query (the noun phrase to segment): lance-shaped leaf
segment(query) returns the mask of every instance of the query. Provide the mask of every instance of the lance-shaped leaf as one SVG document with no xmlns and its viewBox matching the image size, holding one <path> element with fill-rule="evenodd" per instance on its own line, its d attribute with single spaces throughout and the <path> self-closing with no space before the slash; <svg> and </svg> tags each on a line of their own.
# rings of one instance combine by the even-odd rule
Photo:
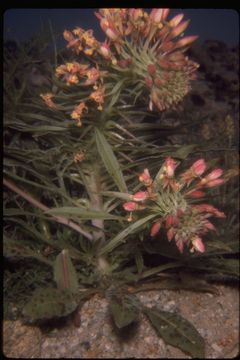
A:
<svg viewBox="0 0 240 360">
<path fill-rule="evenodd" d="M 30 300 L 25 306 L 23 310 L 23 315 L 27 317 L 30 321 L 45 320 L 58 317 L 66 316 L 71 313 L 77 308 L 78 304 L 75 300 L 72 293 L 68 290 L 63 290 L 52 288 L 42 288 L 36 290 Z"/>
<path fill-rule="evenodd" d="M 130 300 L 129 295 L 128 297 L 120 299 L 115 297 L 112 298 L 109 305 L 110 307 L 110 311 L 114 321 L 115 325 L 120 329 L 129 325 L 134 322 L 138 320 L 139 311 L 136 306 L 133 305 Z"/>
<path fill-rule="evenodd" d="M 144 312 L 147 316 L 157 333 L 166 343 L 179 348 L 186 353 L 190 354 L 193 358 L 204 358 L 204 340 L 193 325 L 185 319 L 179 315 L 174 313 L 165 312 L 155 308 L 151 309 L 145 307 Z"/>
<path fill-rule="evenodd" d="M 109 243 L 104 246 L 103 247 L 101 250 L 101 254 L 105 254 L 111 251 L 123 241 L 125 241 L 126 237 L 131 234 L 140 230 L 144 224 L 148 222 L 148 221 L 156 216 L 155 214 L 152 214 L 140 219 L 133 223 L 117 235 L 109 241 Z"/>
<path fill-rule="evenodd" d="M 50 210 L 46 211 L 47 214 L 58 215 L 62 215 L 66 217 L 79 216 L 79 218 L 87 220 L 94 219 L 108 219 L 123 220 L 124 218 L 120 216 L 118 216 L 112 215 L 107 212 L 93 210 L 89 210 L 81 208 L 75 207 L 60 207 L 58 208 L 53 208 Z"/>
<path fill-rule="evenodd" d="M 107 141 L 104 135 L 97 129 L 95 129 L 96 144 L 97 144 L 98 151 L 106 168 L 106 169 L 118 187 L 121 192 L 127 192 L 127 188 L 120 166 L 116 157 L 115 156 L 111 146 L 110 145 Z"/>
<path fill-rule="evenodd" d="M 56 282 L 58 289 L 67 289 L 73 292 L 74 293 L 78 291 L 78 282 L 77 275 L 75 270 L 68 252 L 68 250 L 64 249 L 57 257 L 54 264 L 53 269 L 54 267 L 54 279 Z"/>
</svg>

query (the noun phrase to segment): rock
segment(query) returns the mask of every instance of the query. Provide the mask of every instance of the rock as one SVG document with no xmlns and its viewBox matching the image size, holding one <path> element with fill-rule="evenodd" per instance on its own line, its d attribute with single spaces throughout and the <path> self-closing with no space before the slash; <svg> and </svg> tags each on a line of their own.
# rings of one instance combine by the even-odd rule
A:
<svg viewBox="0 0 240 360">
<path fill-rule="evenodd" d="M 80 311 L 82 320 L 80 329 L 69 324 L 65 327 L 57 328 L 52 332 L 42 333 L 37 327 L 27 326 L 18 321 L 4 321 L 3 351 L 6 356 L 20 358 L 98 358 L 191 358 L 179 349 L 165 343 L 156 333 L 145 316 L 141 315 L 140 323 L 126 335 L 126 330 L 124 330 L 126 336 L 121 336 L 113 329 L 108 310 L 108 303 L 106 299 L 99 296 L 95 296 L 84 304 Z M 219 296 L 209 297 L 207 293 L 199 293 L 181 290 L 177 291 L 170 290 L 152 291 L 137 294 L 138 298 L 145 304 L 152 302 L 155 307 L 169 311 L 174 308 L 179 309 L 178 314 L 190 321 L 204 338 L 206 345 L 206 358 L 229 358 L 229 354 L 236 356 L 238 352 L 239 336 L 239 289 L 220 285 L 218 286 Z"/>
</svg>

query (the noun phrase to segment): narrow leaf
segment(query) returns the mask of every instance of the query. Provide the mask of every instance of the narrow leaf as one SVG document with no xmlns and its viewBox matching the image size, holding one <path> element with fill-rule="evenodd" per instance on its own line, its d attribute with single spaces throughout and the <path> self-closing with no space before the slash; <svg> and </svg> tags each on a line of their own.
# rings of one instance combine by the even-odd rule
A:
<svg viewBox="0 0 240 360">
<path fill-rule="evenodd" d="M 56 281 L 58 289 L 62 290 L 63 289 L 68 289 L 72 291 L 73 293 L 78 291 L 78 282 L 77 275 L 75 270 L 68 252 L 68 250 L 64 249 L 57 257 L 54 264 L 53 269 L 54 267 L 54 280 Z"/>
<path fill-rule="evenodd" d="M 116 157 L 115 156 L 111 146 L 110 145 L 107 141 L 104 135 L 97 129 L 95 129 L 96 144 L 97 144 L 98 151 L 106 168 L 106 169 L 118 187 L 121 192 L 127 192 L 127 188 L 120 166 Z"/>
<path fill-rule="evenodd" d="M 186 353 L 190 354 L 193 357 L 200 358 L 204 358 L 204 340 L 193 325 L 185 319 L 179 315 L 174 313 L 165 312 L 155 308 L 151 309 L 145 307 L 144 311 L 157 333 L 166 343 L 179 348 Z"/>
<path fill-rule="evenodd" d="M 115 216 L 110 214 L 106 212 L 91 210 L 87 210 L 82 208 L 72 207 L 61 207 L 57 208 L 53 208 L 50 210 L 46 212 L 46 213 L 54 215 L 63 215 L 66 217 L 70 217 L 74 215 L 78 215 L 80 219 L 90 220 L 91 219 L 108 219 L 123 220 L 124 218 L 119 216 Z"/>
<path fill-rule="evenodd" d="M 123 241 L 124 241 L 127 236 L 133 233 L 138 230 L 147 222 L 151 219 L 156 216 L 155 214 L 151 214 L 133 223 L 121 232 L 118 235 L 111 239 L 109 243 L 104 246 L 101 250 L 101 254 L 105 254 L 111 251 Z"/>
</svg>

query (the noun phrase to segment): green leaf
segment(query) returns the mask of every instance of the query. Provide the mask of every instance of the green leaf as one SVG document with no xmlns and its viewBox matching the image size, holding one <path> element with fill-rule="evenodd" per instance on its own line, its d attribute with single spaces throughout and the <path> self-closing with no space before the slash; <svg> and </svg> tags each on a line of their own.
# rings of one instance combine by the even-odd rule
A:
<svg viewBox="0 0 240 360">
<path fill-rule="evenodd" d="M 111 251 L 123 241 L 129 235 L 133 233 L 138 230 L 140 230 L 143 225 L 151 219 L 155 217 L 156 216 L 155 214 L 151 214 L 133 223 L 128 227 L 121 232 L 116 236 L 110 240 L 108 244 L 107 244 L 101 249 L 101 253 L 102 255 L 107 253 Z"/>
<path fill-rule="evenodd" d="M 57 257 L 56 259 L 53 267 L 54 271 L 54 280 L 56 281 L 58 289 L 68 289 L 74 293 L 78 291 L 78 280 L 76 272 L 69 255 L 68 250 L 64 249 Z"/>
<path fill-rule="evenodd" d="M 174 154 L 174 156 L 179 158 L 183 160 L 187 158 L 189 154 L 190 154 L 196 149 L 196 145 L 194 144 L 190 144 L 192 145 L 187 145 L 179 147 L 180 148 L 176 150 Z"/>
<path fill-rule="evenodd" d="M 76 309 L 78 305 L 74 298 L 72 293 L 68 290 L 63 290 L 52 288 L 42 288 L 36 290 L 30 300 L 25 306 L 23 310 L 23 315 L 33 321 L 50 319 L 52 318 L 66 316 L 71 313 Z"/>
<path fill-rule="evenodd" d="M 128 201 L 130 200 L 130 195 L 129 193 L 125 193 L 113 191 L 102 191 L 101 194 L 105 196 L 114 197 L 112 198 L 117 198 Z"/>
<path fill-rule="evenodd" d="M 131 302 L 129 298 L 127 298 L 119 299 L 115 297 L 110 300 L 110 311 L 113 317 L 114 322 L 116 326 L 120 329 L 129 325 L 134 322 L 138 320 L 139 311 L 138 310 Z"/>
<path fill-rule="evenodd" d="M 157 333 L 166 343 L 179 348 L 186 353 L 190 354 L 193 357 L 200 358 L 204 358 L 204 340 L 193 325 L 185 319 L 178 314 L 162 311 L 156 308 L 150 309 L 145 306 L 144 312 L 155 329 Z"/>
<path fill-rule="evenodd" d="M 104 135 L 97 129 L 95 129 L 96 144 L 97 144 L 98 151 L 106 168 L 106 169 L 118 187 L 121 192 L 128 192 L 127 188 L 120 166 L 116 157 L 115 156 L 111 146 L 110 145 L 107 141 Z"/>
<path fill-rule="evenodd" d="M 66 217 L 79 216 L 80 219 L 86 219 L 84 220 L 95 219 L 107 219 L 124 220 L 125 218 L 118 216 L 112 215 L 106 212 L 100 211 L 91 210 L 87 210 L 82 208 L 72 207 L 61 207 L 57 208 L 53 208 L 45 212 L 48 214 L 57 215 L 63 215 Z"/>
</svg>

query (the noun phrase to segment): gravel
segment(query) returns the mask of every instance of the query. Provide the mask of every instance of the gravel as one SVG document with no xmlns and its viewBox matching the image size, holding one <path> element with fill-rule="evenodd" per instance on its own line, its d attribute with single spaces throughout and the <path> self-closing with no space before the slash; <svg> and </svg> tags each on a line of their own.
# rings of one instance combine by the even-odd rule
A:
<svg viewBox="0 0 240 360">
<path fill-rule="evenodd" d="M 146 318 L 142 314 L 140 323 L 128 331 L 117 334 L 112 325 L 112 321 L 108 311 L 108 304 L 106 299 L 96 295 L 86 302 L 80 311 L 81 317 L 81 325 L 77 329 L 71 322 L 63 327 L 56 328 L 47 333 L 42 331 L 37 327 L 24 325 L 19 321 L 4 321 L 4 334 L 3 338 L 4 352 L 7 357 L 18 358 L 139 358 L 192 358 L 180 350 L 165 343 L 162 339 L 158 337 Z M 176 312 L 186 318 L 194 325 L 205 340 L 206 346 L 206 358 L 231 358 L 237 355 L 239 350 L 239 292 L 237 288 L 222 285 L 218 287 L 219 295 L 186 291 L 175 291 L 165 290 L 144 292 L 137 295 L 140 301 L 149 307 L 156 306 L 165 311 Z"/>
</svg>

